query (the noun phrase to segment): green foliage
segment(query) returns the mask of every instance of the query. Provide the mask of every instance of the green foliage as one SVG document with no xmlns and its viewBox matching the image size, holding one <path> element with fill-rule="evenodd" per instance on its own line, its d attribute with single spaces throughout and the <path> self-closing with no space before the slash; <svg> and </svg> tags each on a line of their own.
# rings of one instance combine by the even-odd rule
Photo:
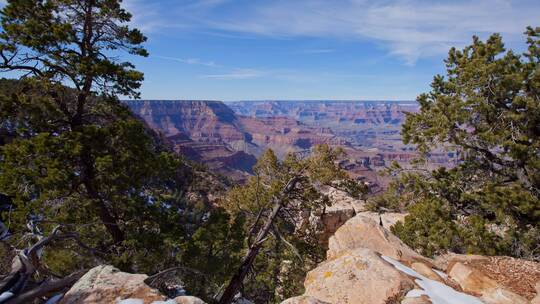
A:
<svg viewBox="0 0 540 304">
<path fill-rule="evenodd" d="M 206 274 L 181 278 L 188 289 L 203 296 L 209 295 L 201 282 L 213 287 L 223 284 L 238 260 L 243 241 L 244 217 L 231 216 L 208 203 L 208 193 L 219 194 L 222 183 L 203 169 L 187 162 L 181 157 L 169 151 L 162 140 L 129 112 L 116 95 L 137 97 L 143 76 L 131 63 L 119 61 L 117 54 L 121 51 L 140 56 L 148 56 L 141 44 L 147 39 L 137 30 L 127 26 L 132 16 L 122 8 L 120 0 L 42 0 L 38 1 L 10 0 L 1 10 L 0 55 L 0 71 L 12 71 L 20 80 L 0 80 L 0 194 L 8 196 L 7 209 L 0 205 L 0 221 L 10 223 L 9 230 L 13 233 L 8 242 L 17 249 L 26 248 L 60 225 L 63 231 L 78 235 L 78 241 L 58 241 L 45 248 L 34 280 L 44 280 L 50 272 L 62 275 L 106 263 L 127 271 L 154 273 L 173 266 L 188 269 L 191 274 Z M 2 247 L 1 256 L 13 252 Z"/>
<path fill-rule="evenodd" d="M 35 99 L 29 94 L 24 82 L 20 82 L 20 88 L 10 94 L 5 91 L 1 97 L 0 118 L 12 139 L 1 147 L 0 180 L 0 191 L 11 197 L 14 209 L 10 216 L 13 231 L 24 231 L 29 218 L 37 217 L 46 233 L 56 225 L 61 224 L 80 234 L 84 242 L 109 253 L 117 245 L 124 249 L 115 248 L 122 253 L 112 260 L 126 270 L 138 264 L 138 250 L 145 247 L 152 249 L 143 255 L 149 260 L 152 251 L 161 254 L 156 240 L 171 233 L 177 234 L 183 232 L 178 219 L 179 206 L 165 196 L 176 189 L 182 189 L 184 181 L 175 179 L 182 162 L 178 157 L 160 150 L 142 123 L 131 117 L 123 106 L 117 101 L 107 101 L 107 106 L 96 103 L 90 110 L 93 115 L 116 119 L 104 120 L 100 118 L 73 131 L 59 122 L 50 126 L 49 121 L 62 118 L 49 98 L 43 94 Z M 105 232 L 100 215 L 105 210 L 116 221 L 120 230 L 127 236 L 122 244 L 114 244 L 109 234 Z M 143 270 L 155 271 L 155 267 L 148 265 Z M 36 83 L 29 81 L 29 88 L 34 90 Z M 38 111 L 45 106 L 49 111 Z M 91 178 L 87 176 L 91 167 Z"/>
<path fill-rule="evenodd" d="M 117 94 L 138 96 L 137 90 L 143 78 L 143 74 L 135 70 L 130 62 L 118 62 L 115 58 L 118 51 L 124 51 L 134 55 L 147 56 L 148 52 L 140 45 L 147 40 L 139 30 L 128 27 L 131 15 L 120 6 L 121 0 L 97 0 L 93 1 L 77 0 L 41 0 L 37 1 L 17 0 L 10 0 L 2 10 L 0 41 L 0 52 L 4 60 L 0 65 L 0 69 L 19 71 L 45 79 L 50 82 L 69 84 L 86 94 L 92 89 L 112 97 Z M 82 103 L 84 98 L 76 100 Z"/>
<path fill-rule="evenodd" d="M 320 213 L 329 202 L 328 198 L 319 192 L 319 186 L 333 184 L 356 190 L 358 194 L 363 191 L 362 187 L 347 179 L 345 172 L 337 166 L 337 162 L 342 153 L 340 149 L 333 149 L 325 144 L 314 148 L 310 157 L 301 158 L 291 153 L 280 161 L 271 150 L 266 151 L 259 159 L 253 169 L 255 174 L 245 185 L 235 187 L 230 191 L 222 204 L 232 214 L 245 217 L 245 230 L 248 234 L 248 246 L 252 242 L 255 234 L 261 229 L 278 200 L 283 204 L 277 218 L 273 223 L 269 238 L 265 242 L 253 265 L 252 274 L 244 283 L 243 294 L 257 303 L 275 303 L 303 292 L 302 282 L 306 272 L 324 259 L 324 252 L 319 239 L 320 227 L 311 225 L 305 215 Z M 286 193 L 282 192 L 293 179 L 298 179 L 296 186 Z"/>
<path fill-rule="evenodd" d="M 189 242 L 182 244 L 178 257 L 180 264 L 186 267 L 197 270 L 202 276 L 189 277 L 185 276 L 186 289 L 207 301 L 211 301 L 217 291 L 231 276 L 239 263 L 241 258 L 241 253 L 244 243 L 245 236 L 244 225 L 244 219 L 241 215 L 233 218 L 223 209 L 217 208 L 208 213 L 208 220 L 201 225 L 191 237 Z"/>
<path fill-rule="evenodd" d="M 392 209 L 409 209 L 410 213 L 404 224 L 397 225 L 394 230 L 405 242 L 429 255 L 450 251 L 487 254 L 502 254 L 538 260 L 540 256 L 538 244 L 540 240 L 540 76 L 540 28 L 527 28 L 528 51 L 521 56 L 505 50 L 500 36 L 496 34 L 484 42 L 475 37 L 472 45 L 461 50 L 451 49 L 446 64 L 448 77 L 436 76 L 432 84 L 432 91 L 419 97 L 420 112 L 408 114 L 402 133 L 404 142 L 415 144 L 421 152 L 426 154 L 434 148 L 444 146 L 458 151 L 461 158 L 460 164 L 451 169 L 439 169 L 429 172 L 419 169 L 405 170 L 393 168 L 402 173 L 384 196 L 375 201 L 374 206 L 388 206 Z"/>
</svg>

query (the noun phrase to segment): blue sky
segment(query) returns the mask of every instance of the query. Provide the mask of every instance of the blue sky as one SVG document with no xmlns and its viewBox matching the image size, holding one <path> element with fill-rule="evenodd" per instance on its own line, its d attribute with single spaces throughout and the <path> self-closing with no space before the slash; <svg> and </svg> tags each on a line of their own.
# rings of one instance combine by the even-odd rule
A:
<svg viewBox="0 0 540 304">
<path fill-rule="evenodd" d="M 474 34 L 485 37 L 494 32 L 501 32 L 509 48 L 524 50 L 523 31 L 527 25 L 540 26 L 540 1 L 506 1 L 500 0 L 448 1 L 393 0 L 385 1 L 341 0 L 124 0 L 124 5 L 134 16 L 132 23 L 143 31 L 148 37 L 149 58 L 130 58 L 146 76 L 142 91 L 142 99 L 206 99 L 229 100 L 270 99 L 353 99 L 410 100 L 428 89 L 433 75 L 444 72 L 443 60 L 450 46 L 466 46 Z"/>
</svg>

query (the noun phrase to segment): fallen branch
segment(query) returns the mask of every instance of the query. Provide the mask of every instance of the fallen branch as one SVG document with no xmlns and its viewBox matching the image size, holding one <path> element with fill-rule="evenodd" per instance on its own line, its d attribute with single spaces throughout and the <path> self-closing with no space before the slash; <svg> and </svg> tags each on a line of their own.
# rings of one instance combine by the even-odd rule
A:
<svg viewBox="0 0 540 304">
<path fill-rule="evenodd" d="M 34 299 L 38 298 L 43 297 L 51 293 L 61 291 L 68 287 L 72 285 L 84 275 L 85 271 L 79 271 L 61 279 L 47 281 L 43 283 L 37 287 L 32 289 L 16 295 L 10 298 L 5 302 L 0 302 L 0 303 L 11 304 L 18 304 L 31 303 Z"/>
</svg>

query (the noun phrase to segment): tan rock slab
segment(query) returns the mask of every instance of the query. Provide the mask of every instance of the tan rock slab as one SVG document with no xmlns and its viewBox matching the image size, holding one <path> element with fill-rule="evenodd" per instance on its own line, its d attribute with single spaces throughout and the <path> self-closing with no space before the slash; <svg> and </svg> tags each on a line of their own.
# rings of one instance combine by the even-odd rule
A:
<svg viewBox="0 0 540 304">
<path fill-rule="evenodd" d="M 461 262 L 455 262 L 448 273 L 450 278 L 457 282 L 462 289 L 468 293 L 481 296 L 482 301 L 488 304 L 526 304 L 528 303 L 527 299 L 511 291 L 507 290 L 502 287 L 494 280 L 485 275 L 482 271 L 466 265 Z"/>
<path fill-rule="evenodd" d="M 382 221 L 382 225 L 385 229 L 389 229 L 398 222 L 404 222 L 404 220 L 407 215 L 407 213 L 396 213 L 390 212 L 386 213 L 382 213 L 367 211 L 359 213 L 358 214 L 358 215 L 369 218 L 378 223 Z"/>
<path fill-rule="evenodd" d="M 444 278 L 443 278 L 436 273 L 432 268 L 424 263 L 420 262 L 414 262 L 411 264 L 411 268 L 420 274 L 430 279 L 435 280 L 440 282 L 444 282 Z"/>
<path fill-rule="evenodd" d="M 540 263 L 527 260 L 503 256 L 489 256 L 469 255 L 449 254 L 435 259 L 436 264 L 443 269 L 446 267 L 448 273 L 457 262 L 461 263 L 495 282 L 498 287 L 512 292 L 519 295 L 524 298 L 531 300 L 536 296 L 538 292 L 534 287 L 540 280 Z"/>
<path fill-rule="evenodd" d="M 414 285 L 413 281 L 406 275 L 381 258 L 379 254 L 372 250 L 364 248 L 341 251 L 339 256 L 335 256 L 334 259 L 321 263 L 318 267 L 308 273 L 304 284 L 306 289 L 304 294 L 329 303 L 350 304 L 377 304 L 390 303 L 403 297 Z"/>
<path fill-rule="evenodd" d="M 122 272 L 112 266 L 102 265 L 91 269 L 73 285 L 60 302 L 62 304 L 89 304 L 116 303 L 125 299 L 139 299 L 145 304 L 165 300 L 165 297 L 156 290 L 143 283 L 147 276 L 143 274 L 133 274 Z"/>
<path fill-rule="evenodd" d="M 424 295 L 420 297 L 408 298 L 406 298 L 401 301 L 401 304 L 432 304 L 432 301 L 430 301 L 429 297 L 428 297 Z"/>
<path fill-rule="evenodd" d="M 337 257 L 343 251 L 359 248 L 367 248 L 408 264 L 419 261 L 431 265 L 430 261 L 412 250 L 400 240 L 377 222 L 360 214 L 348 221 L 336 231 L 329 241 L 329 248 L 327 252 L 327 258 L 330 259 Z"/>
<path fill-rule="evenodd" d="M 303 296 L 300 296 L 288 299 L 282 302 L 281 304 L 330 304 L 330 303 L 322 301 L 316 298 L 309 296 L 301 295 Z"/>
<path fill-rule="evenodd" d="M 190 296 L 180 296 L 173 299 L 175 300 L 177 304 L 206 304 L 205 302 L 200 299 L 196 297 Z"/>
</svg>

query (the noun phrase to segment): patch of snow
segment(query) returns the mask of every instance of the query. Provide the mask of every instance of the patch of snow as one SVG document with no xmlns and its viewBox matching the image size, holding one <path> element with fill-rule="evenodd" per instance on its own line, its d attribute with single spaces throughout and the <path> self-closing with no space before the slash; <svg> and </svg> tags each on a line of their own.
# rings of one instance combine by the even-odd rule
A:
<svg viewBox="0 0 540 304">
<path fill-rule="evenodd" d="M 448 275 L 445 273 L 441 271 L 434 268 L 432 268 L 433 271 L 437 273 L 440 277 L 444 279 L 448 279 Z"/>
<path fill-rule="evenodd" d="M 63 298 L 64 294 L 62 293 L 60 294 L 58 294 L 48 299 L 46 303 L 44 304 L 55 304 L 57 303 Z"/>
<path fill-rule="evenodd" d="M 154 301 L 150 304 L 177 304 L 177 303 L 174 299 L 170 299 L 166 301 Z"/>
<path fill-rule="evenodd" d="M 463 293 L 459 292 L 444 284 L 423 276 L 412 269 L 393 259 L 383 255 L 382 258 L 391 264 L 397 269 L 408 275 L 416 278 L 415 283 L 424 290 L 425 294 L 429 297 L 433 304 L 481 304 L 483 303 L 476 297 Z"/>
<path fill-rule="evenodd" d="M 0 294 L 0 303 L 7 300 L 8 299 L 14 296 L 15 295 L 11 292 L 7 291 Z"/>
<path fill-rule="evenodd" d="M 423 295 L 426 295 L 426 292 L 424 290 L 418 289 L 412 289 L 407 293 L 405 297 L 408 298 L 414 298 L 419 297 Z"/>
<path fill-rule="evenodd" d="M 131 299 L 126 299 L 118 301 L 117 304 L 144 304 L 144 300 L 140 299 L 139 299 L 129 298 Z"/>
</svg>

